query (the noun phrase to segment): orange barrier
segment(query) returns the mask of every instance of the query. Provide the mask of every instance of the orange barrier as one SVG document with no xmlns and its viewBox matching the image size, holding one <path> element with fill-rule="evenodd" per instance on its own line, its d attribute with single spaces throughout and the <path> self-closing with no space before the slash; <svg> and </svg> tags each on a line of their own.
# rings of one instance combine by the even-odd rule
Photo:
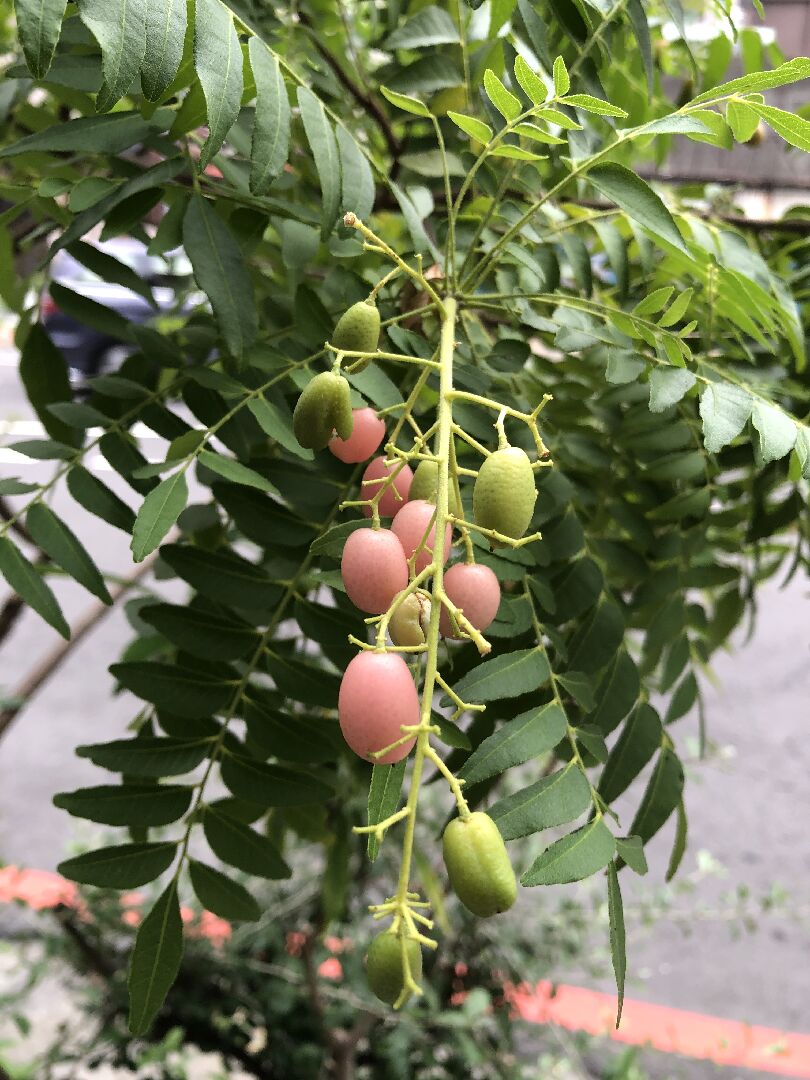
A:
<svg viewBox="0 0 810 1080">
<path fill-rule="evenodd" d="M 722 1065 L 761 1071 L 772 1074 L 810 1079 L 810 1034 L 793 1033 L 625 998 L 620 1029 L 615 1030 L 616 999 L 613 995 L 567 985 L 553 985 L 545 980 L 532 987 L 525 984 L 509 989 L 507 996 L 517 1014 L 526 1021 L 542 1024 L 553 1023 L 570 1030 L 605 1036 L 619 1043 L 650 1047 L 666 1053 L 673 1053 Z"/>
</svg>

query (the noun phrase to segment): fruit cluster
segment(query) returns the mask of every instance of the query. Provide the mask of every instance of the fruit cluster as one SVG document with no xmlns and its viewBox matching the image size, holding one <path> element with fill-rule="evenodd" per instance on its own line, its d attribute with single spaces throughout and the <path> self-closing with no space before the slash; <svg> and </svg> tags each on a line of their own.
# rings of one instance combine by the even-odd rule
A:
<svg viewBox="0 0 810 1080">
<path fill-rule="evenodd" d="M 358 498 L 343 505 L 359 508 L 370 523 L 350 531 L 341 558 L 341 579 L 348 597 L 376 628 L 373 643 L 350 638 L 360 648 L 343 673 L 338 700 L 339 723 L 346 742 L 356 754 L 380 767 L 400 762 L 417 746 L 408 805 L 383 821 L 356 829 L 382 839 L 390 825 L 406 821 L 403 864 L 396 896 L 371 908 L 375 918 L 392 916 L 392 926 L 373 941 L 367 957 L 370 986 L 380 999 L 398 1006 L 418 990 L 422 964 L 421 945 L 437 946 L 418 929 L 433 924 L 420 909 L 428 907 L 408 886 L 417 792 L 425 759 L 430 761 L 448 782 L 459 809 L 443 833 L 443 853 L 449 881 L 460 901 L 474 914 L 486 918 L 513 906 L 518 886 L 500 832 L 488 814 L 469 810 L 459 782 L 431 745 L 433 693 L 437 685 L 447 692 L 460 712 L 481 707 L 460 701 L 438 672 L 439 639 L 472 641 L 483 656 L 491 649 L 483 634 L 495 618 L 502 599 L 498 580 L 491 568 L 475 562 L 470 531 L 482 534 L 491 546 L 525 544 L 536 501 L 535 469 L 546 461 L 532 462 L 523 449 L 509 445 L 503 424 L 507 414 L 524 420 L 533 432 L 540 457 L 548 457 L 534 423 L 539 410 L 527 415 L 496 402 L 452 389 L 452 300 L 436 300 L 443 318 L 441 360 L 421 360 L 379 351 L 381 324 L 374 291 L 368 300 L 354 304 L 340 317 L 327 348 L 334 357 L 332 369 L 314 376 L 302 392 L 294 413 L 294 431 L 302 447 L 329 451 L 342 462 L 365 465 Z M 369 407 L 352 409 L 349 383 L 343 373 L 363 370 L 375 357 L 424 365 L 393 429 L 387 432 L 385 419 Z M 497 411 L 498 448 L 490 452 L 452 422 L 452 403 L 458 397 Z M 438 369 L 441 376 L 439 420 L 423 433 L 411 412 L 430 374 Z M 462 438 L 484 457 L 479 470 L 457 468 L 456 438 Z M 459 479 L 474 476 L 471 521 L 466 516 Z M 416 433 L 408 450 L 397 446 L 406 420 Z M 463 545 L 466 556 L 446 569 L 455 537 Z M 424 658 L 422 701 L 416 682 Z M 346 221 L 373 237 L 351 214 Z M 375 237 L 379 249 L 394 255 Z"/>
</svg>

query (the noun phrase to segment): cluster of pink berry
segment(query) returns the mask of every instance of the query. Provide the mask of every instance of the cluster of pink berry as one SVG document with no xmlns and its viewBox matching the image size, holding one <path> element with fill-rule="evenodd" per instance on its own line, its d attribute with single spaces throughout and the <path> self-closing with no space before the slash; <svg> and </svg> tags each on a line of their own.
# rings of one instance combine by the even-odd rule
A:
<svg viewBox="0 0 810 1080">
<path fill-rule="evenodd" d="M 427 499 L 409 499 L 414 475 L 408 464 L 398 460 L 388 465 L 383 455 L 372 459 L 362 477 L 361 498 L 371 499 L 383 484 L 388 484 L 377 503 L 380 518 L 393 518 L 390 528 L 360 528 L 349 535 L 342 555 L 341 576 L 348 597 L 361 610 L 371 615 L 384 615 L 407 587 L 411 574 L 419 575 L 432 564 L 434 555 L 436 506 Z M 339 720 L 346 742 L 361 758 L 389 765 L 407 756 L 416 737 L 401 742 L 379 758 L 372 755 L 402 739 L 402 727 L 414 727 L 420 723 L 420 708 L 417 690 L 408 665 L 397 651 L 362 651 L 349 664 L 342 679 L 339 696 Z M 443 594 L 473 628 L 483 632 L 495 618 L 500 602 L 500 585 L 492 570 L 481 564 L 458 562 L 443 575 Z M 332 438 L 329 450 L 342 461 L 353 464 L 366 460 L 379 449 L 385 435 L 385 423 L 369 408 L 354 410 L 352 431 L 349 439 Z M 398 605 L 405 618 L 390 618 L 389 632 L 395 645 L 421 645 L 431 609 L 429 593 L 414 591 Z M 439 630 L 447 638 L 465 637 L 453 610 L 441 607 Z M 448 522 L 445 529 L 444 562 L 451 556 L 452 524 Z M 362 507 L 366 517 L 373 517 L 370 505 Z M 415 613 L 408 622 L 407 611 Z"/>
</svg>

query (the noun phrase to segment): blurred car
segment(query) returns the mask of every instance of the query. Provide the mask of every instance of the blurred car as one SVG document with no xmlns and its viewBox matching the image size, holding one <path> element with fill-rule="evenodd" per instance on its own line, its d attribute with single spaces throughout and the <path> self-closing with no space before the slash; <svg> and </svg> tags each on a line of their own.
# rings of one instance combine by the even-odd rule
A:
<svg viewBox="0 0 810 1080">
<path fill-rule="evenodd" d="M 150 286 L 157 306 L 152 306 L 145 297 L 120 284 L 103 280 L 65 250 L 58 251 L 51 263 L 51 280 L 67 287 L 80 295 L 110 308 L 131 322 L 144 324 L 161 312 L 176 308 L 181 297 L 179 311 L 188 311 L 191 303 L 187 295 L 193 284 L 191 266 L 184 252 L 179 249 L 161 256 L 150 255 L 143 243 L 131 237 L 120 237 L 93 245 L 127 266 Z M 78 385 L 90 377 L 116 370 L 126 356 L 135 351 L 132 345 L 85 324 L 60 309 L 50 292 L 45 292 L 41 304 L 42 322 L 52 341 L 65 357 L 72 381 Z"/>
</svg>

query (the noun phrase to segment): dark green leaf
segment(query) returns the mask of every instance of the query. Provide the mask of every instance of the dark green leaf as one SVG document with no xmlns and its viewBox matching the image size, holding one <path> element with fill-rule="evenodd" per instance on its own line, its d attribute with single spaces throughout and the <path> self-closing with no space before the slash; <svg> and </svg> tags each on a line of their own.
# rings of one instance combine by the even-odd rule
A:
<svg viewBox="0 0 810 1080">
<path fill-rule="evenodd" d="M 621 734 L 611 752 L 600 779 L 598 790 L 607 803 L 612 803 L 632 782 L 650 760 L 660 745 L 662 736 L 662 725 L 657 713 L 649 704 L 641 703 L 626 722 Z"/>
<path fill-rule="evenodd" d="M 302 772 L 296 772 L 287 768 L 228 753 L 223 759 L 221 767 L 222 779 L 231 792 L 238 798 L 268 807 L 277 806 L 294 806 L 326 801 L 334 792 L 332 788 Z"/>
<path fill-rule="evenodd" d="M 53 800 L 55 805 L 78 817 L 113 826 L 135 826 L 150 827 L 167 825 L 179 819 L 188 809 L 194 789 L 186 786 L 170 785 L 138 785 L 129 783 L 121 785 L 104 785 L 56 794 Z"/>
<path fill-rule="evenodd" d="M 288 156 L 290 135 L 290 108 L 285 84 L 277 59 L 257 37 L 251 37 L 249 43 L 249 54 L 257 91 L 256 105 L 251 150 L 250 190 L 259 196 L 266 193 L 274 179 L 282 172 Z"/>
<path fill-rule="evenodd" d="M 566 718 L 564 713 L 554 701 L 542 706 L 528 710 L 506 723 L 482 742 L 467 760 L 458 775 L 469 784 L 475 784 L 551 750 L 564 738 L 566 731 Z"/>
<path fill-rule="evenodd" d="M 14 0 L 14 5 L 18 34 L 29 69 L 36 79 L 43 79 L 48 73 L 59 38 L 66 6 L 66 0 Z"/>
<path fill-rule="evenodd" d="M 617 871 L 615 863 L 611 861 L 608 865 L 607 881 L 608 885 L 608 906 L 612 960 L 616 981 L 618 997 L 616 1024 L 618 1029 L 621 1019 L 623 1006 L 626 970 L 625 930 L 622 899 Z"/>
<path fill-rule="evenodd" d="M 272 842 L 266 837 L 239 821 L 209 806 L 205 809 L 203 820 L 205 836 L 214 854 L 227 864 L 248 873 L 272 880 L 291 877 L 291 871 Z"/>
<path fill-rule="evenodd" d="M 643 876 L 648 872 L 648 867 L 641 838 L 636 836 L 631 836 L 624 838 L 616 838 L 617 855 L 624 862 L 636 873 Z"/>
<path fill-rule="evenodd" d="M 362 220 L 367 219 L 373 210 L 375 198 L 375 186 L 373 173 L 367 159 L 353 136 L 343 126 L 337 125 L 336 130 L 342 181 L 342 191 L 341 206 L 344 211 L 352 211 Z"/>
<path fill-rule="evenodd" d="M 172 881 L 139 927 L 128 974 L 128 985 L 130 997 L 129 1027 L 133 1034 L 142 1035 L 147 1032 L 176 978 L 179 970 L 183 951 L 183 933 L 176 881 Z"/>
<path fill-rule="evenodd" d="M 615 839 L 602 819 L 599 817 L 550 845 L 533 863 L 521 878 L 521 883 L 526 886 L 565 884 L 584 879 L 604 868 L 615 855 Z"/>
<path fill-rule="evenodd" d="M 209 738 L 187 739 L 139 736 L 131 739 L 123 739 L 105 743 L 80 746 L 76 749 L 77 756 L 91 760 L 94 764 L 112 771 L 140 778 L 160 778 L 189 772 L 198 766 L 208 755 L 213 744 Z"/>
<path fill-rule="evenodd" d="M 548 680 L 550 672 L 548 662 L 541 650 L 534 648 L 508 653 L 483 662 L 462 678 L 454 688 L 456 694 L 464 700 L 474 702 L 486 702 L 494 700 L 515 697 L 539 688 Z"/>
<path fill-rule="evenodd" d="M 5 537 L 0 537 L 0 572 L 14 591 L 19 594 L 26 603 L 66 639 L 70 639 L 70 628 L 66 622 L 53 592 L 33 566 L 21 553 L 12 542 Z"/>
<path fill-rule="evenodd" d="M 539 780 L 527 787 L 496 802 L 488 812 L 497 824 L 505 841 L 529 835 L 550 827 L 568 823 L 584 812 L 591 803 L 591 788 L 586 776 L 573 762 L 563 769 Z"/>
<path fill-rule="evenodd" d="M 684 253 L 688 254 L 685 244 L 671 215 L 660 198 L 647 183 L 626 167 L 615 163 L 595 166 L 588 174 L 591 183 L 607 198 L 614 202 L 631 218 Z"/>
<path fill-rule="evenodd" d="M 115 889 L 128 889 L 143 885 L 156 879 L 171 865 L 175 855 L 177 844 L 173 842 L 154 843 L 131 843 L 98 849 L 61 862 L 57 868 L 58 873 L 72 881 Z"/>
<path fill-rule="evenodd" d="M 110 665 L 110 672 L 124 687 L 137 696 L 179 716 L 190 717 L 207 717 L 225 708 L 233 698 L 234 685 L 214 675 L 205 675 L 200 671 L 193 671 L 168 664 L 135 661 Z"/>
<path fill-rule="evenodd" d="M 683 799 L 681 799 L 676 807 L 677 815 L 677 825 L 675 838 L 666 875 L 666 882 L 671 881 L 678 871 L 686 849 L 688 834 L 688 824 Z M 635 868 L 625 853 L 625 860 L 631 868 Z"/>
<path fill-rule="evenodd" d="M 147 495 L 137 515 L 133 529 L 131 545 L 134 561 L 140 562 L 158 547 L 185 508 L 188 497 L 188 489 L 185 477 L 185 471 L 181 469 L 163 480 Z"/>
<path fill-rule="evenodd" d="M 26 137 L 0 150 L 0 158 L 31 152 L 57 153 L 62 152 L 80 152 L 84 154 L 116 154 L 137 143 L 142 142 L 158 129 L 165 128 L 170 121 L 171 113 L 167 110 L 161 110 L 149 120 L 145 120 L 139 112 L 118 112 L 107 115 L 75 118 L 53 125 Z M 65 246 L 84 233 L 84 229 L 68 238 L 62 237 L 60 247 Z M 103 212 L 96 220 L 104 217 Z"/>
<path fill-rule="evenodd" d="M 79 0 L 79 16 L 98 41 L 102 52 L 102 68 L 104 80 L 96 100 L 97 112 L 107 112 L 126 94 L 139 72 L 145 50 L 145 21 L 147 0 L 129 0 L 125 3 L 111 4 L 105 0 Z"/>
<path fill-rule="evenodd" d="M 630 833 L 639 836 L 645 844 L 656 834 L 679 804 L 681 800 L 684 784 L 684 774 L 682 765 L 676 754 L 665 746 L 660 753 L 640 806 L 631 826 Z"/>
<path fill-rule="evenodd" d="M 23 346 L 19 363 L 19 373 L 29 400 L 47 433 L 54 439 L 69 444 L 76 444 L 80 437 L 69 426 L 55 417 L 47 407 L 53 403 L 71 401 L 72 393 L 65 361 L 61 353 L 53 344 L 41 324 L 35 323 L 31 328 Z"/>
<path fill-rule="evenodd" d="M 176 76 L 182 59 L 187 21 L 187 0 L 146 0 L 145 19 L 145 51 L 141 74 L 141 83 L 145 97 L 150 101 L 158 101 L 170 87 Z"/>
<path fill-rule="evenodd" d="M 325 240 L 330 233 L 337 217 L 340 206 L 340 167 L 337 144 L 333 130 L 320 100 L 306 87 L 300 86 L 297 92 L 299 106 L 308 142 L 312 151 L 321 187 L 322 199 L 321 222 L 321 236 Z"/>
<path fill-rule="evenodd" d="M 43 503 L 39 502 L 32 505 L 26 517 L 26 525 L 36 544 L 44 551 L 76 581 L 106 604 L 112 604 L 112 600 L 107 589 L 102 576 L 84 547 L 69 527 Z"/>
<path fill-rule="evenodd" d="M 81 466 L 73 466 L 67 474 L 67 486 L 70 493 L 79 505 L 89 512 L 94 514 L 107 523 L 120 529 L 130 535 L 135 524 L 135 515 L 131 508 L 109 489 L 92 473 Z"/>
<path fill-rule="evenodd" d="M 255 650 L 259 640 L 257 632 L 250 624 L 194 607 L 159 604 L 140 608 L 139 617 L 159 631 L 163 636 L 183 650 L 203 659 L 218 660 L 237 660 L 251 650 Z"/>
<path fill-rule="evenodd" d="M 390 34 L 385 42 L 386 49 L 418 49 L 442 44 L 459 42 L 458 31 L 450 15 L 441 8 L 431 5 L 420 10 L 400 27 Z"/>
<path fill-rule="evenodd" d="M 234 881 L 221 872 L 194 859 L 190 859 L 189 866 L 191 882 L 198 899 L 205 909 L 227 920 L 254 921 L 260 919 L 261 911 L 256 901 L 242 885 Z"/>
<path fill-rule="evenodd" d="M 196 281 L 209 297 L 224 341 L 230 353 L 239 360 L 255 340 L 257 333 L 257 317 L 254 300 L 253 286 L 244 264 L 242 253 L 231 232 L 207 200 L 197 197 L 190 199 L 183 223 L 183 243 L 194 270 Z M 206 0 L 208 4 L 217 0 Z"/>
<path fill-rule="evenodd" d="M 407 761 L 403 760 L 393 765 L 377 765 L 373 767 L 368 796 L 368 825 L 375 825 L 395 813 L 399 805 L 403 780 Z M 379 853 L 380 843 L 371 832 L 368 836 L 367 853 L 370 861 L 375 861 Z"/>
<path fill-rule="evenodd" d="M 274 484 L 253 469 L 232 458 L 217 454 L 203 449 L 198 455 L 198 461 L 207 468 L 231 482 L 255 488 L 262 491 L 279 495 L 281 494 Z"/>
<path fill-rule="evenodd" d="M 264 570 L 245 559 L 230 552 L 209 552 L 187 545 L 166 545 L 161 550 L 161 557 L 176 573 L 204 596 L 229 606 L 248 609 L 268 609 L 275 605 L 283 592 L 272 582 Z"/>
<path fill-rule="evenodd" d="M 234 23 L 234 16 L 227 6 L 215 0 L 196 0 L 196 12 L 194 46 L 194 60 L 197 73 L 205 98 L 209 133 L 200 155 L 199 168 L 203 170 L 219 150 L 238 116 L 243 89 L 243 59 L 238 35 Z"/>
</svg>

